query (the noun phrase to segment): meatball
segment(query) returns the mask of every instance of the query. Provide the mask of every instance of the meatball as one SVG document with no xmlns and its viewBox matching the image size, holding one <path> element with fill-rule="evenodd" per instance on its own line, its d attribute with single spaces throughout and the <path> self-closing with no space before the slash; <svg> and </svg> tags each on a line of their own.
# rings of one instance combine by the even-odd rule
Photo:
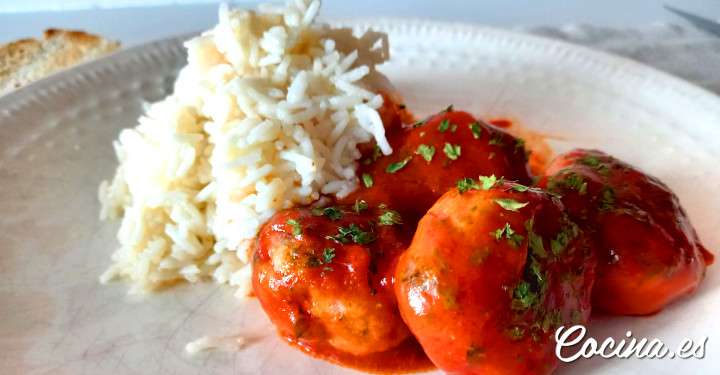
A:
<svg viewBox="0 0 720 375">
<path fill-rule="evenodd" d="M 493 175 L 526 184 L 531 181 L 525 148 L 522 141 L 496 127 L 477 120 L 466 112 L 450 110 L 431 116 L 427 120 L 408 127 L 393 127 L 388 130 L 387 138 L 394 151 L 391 155 L 381 156 L 379 149 L 364 153 L 358 174 L 361 178 L 361 187 L 342 201 L 350 204 L 360 197 L 372 205 L 385 204 L 402 213 L 408 224 L 415 224 L 443 193 L 455 186 L 456 181 L 466 177 L 475 177 L 479 175 Z"/>
<path fill-rule="evenodd" d="M 590 315 L 590 291 L 592 286 L 595 261 L 587 246 L 583 231 L 564 214 L 562 204 L 555 198 L 541 190 L 481 177 L 482 183 L 467 179 L 441 197 L 420 221 L 411 245 L 398 261 L 395 287 L 402 316 L 432 361 L 445 372 L 481 374 L 549 374 L 557 364 L 554 336 L 556 328 L 563 325 L 585 324 Z"/>
<path fill-rule="evenodd" d="M 713 257 L 700 243 L 694 230 L 674 193 L 659 180 L 599 151 L 577 149 L 557 157 L 549 164 L 539 185 L 560 196 L 571 217 L 584 226 L 591 229 L 589 235 L 594 243 L 593 248 L 598 260 L 597 276 L 592 299 L 593 307 L 617 314 L 634 315 L 655 313 L 676 299 L 695 290 L 704 277 L 706 265 L 712 262 Z"/>
<path fill-rule="evenodd" d="M 393 273 L 398 255 L 405 250 L 409 242 L 408 236 L 402 231 L 399 214 L 384 207 L 369 208 L 359 201 L 354 207 L 306 208 L 291 209 L 275 214 L 262 228 L 253 253 L 253 288 L 262 306 L 282 337 L 310 352 L 316 352 L 328 345 L 339 351 L 355 355 L 362 355 L 389 349 L 409 337 L 410 333 L 400 317 L 393 288 Z"/>
</svg>

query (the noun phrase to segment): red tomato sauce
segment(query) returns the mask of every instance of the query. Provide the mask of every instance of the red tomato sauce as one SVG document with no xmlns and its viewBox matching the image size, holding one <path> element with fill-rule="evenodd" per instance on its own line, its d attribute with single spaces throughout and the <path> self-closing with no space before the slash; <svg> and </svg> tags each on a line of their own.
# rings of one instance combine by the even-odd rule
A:
<svg viewBox="0 0 720 375">
<path fill-rule="evenodd" d="M 283 338 L 300 350 L 314 357 L 343 366 L 361 371 L 382 374 L 401 374 L 425 372 L 436 370 L 436 368 L 425 354 L 422 348 L 415 338 L 411 337 L 392 349 L 387 351 L 358 356 L 337 350 L 329 345 L 319 345 L 312 348 L 304 347 L 292 338 Z"/>
<path fill-rule="evenodd" d="M 505 129 L 515 136 L 524 140 L 526 149 L 530 152 L 528 161 L 532 174 L 536 176 L 542 174 L 549 161 L 555 156 L 553 150 L 546 141 L 550 136 L 545 134 L 539 133 L 525 127 L 518 121 L 514 121 L 506 119 L 495 119 L 488 122 L 495 126 Z"/>
</svg>

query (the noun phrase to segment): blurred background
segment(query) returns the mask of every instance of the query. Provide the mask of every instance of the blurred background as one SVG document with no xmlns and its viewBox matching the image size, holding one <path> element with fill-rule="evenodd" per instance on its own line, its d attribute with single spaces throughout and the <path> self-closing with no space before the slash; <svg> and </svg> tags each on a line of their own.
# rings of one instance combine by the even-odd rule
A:
<svg viewBox="0 0 720 375">
<path fill-rule="evenodd" d="M 365 0 L 361 1 L 325 0 L 322 16 L 326 18 L 387 17 L 405 17 L 482 24 L 506 28 L 555 27 L 573 24 L 620 28 L 646 28 L 658 23 L 685 23 L 662 8 L 663 4 L 669 4 L 717 20 L 720 16 L 720 0 L 545 0 L 541 1 L 523 0 Z M 204 0 L 0 0 L 0 44 L 21 38 L 40 37 L 44 29 L 52 27 L 70 29 L 80 29 L 120 41 L 124 47 L 179 34 L 199 31 L 211 27 L 216 21 L 218 0 Z M 244 7 L 254 7 L 258 1 L 232 1 L 228 3 Z"/>
</svg>

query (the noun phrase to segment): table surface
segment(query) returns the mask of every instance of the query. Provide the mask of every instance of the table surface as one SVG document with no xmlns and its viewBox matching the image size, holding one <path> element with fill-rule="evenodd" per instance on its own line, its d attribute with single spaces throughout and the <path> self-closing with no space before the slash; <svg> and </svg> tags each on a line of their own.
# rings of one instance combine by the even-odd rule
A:
<svg viewBox="0 0 720 375">
<path fill-rule="evenodd" d="M 322 16 L 326 18 L 385 17 L 402 17 L 482 24 L 504 28 L 580 24 L 625 28 L 644 27 L 660 22 L 684 22 L 662 8 L 662 4 L 669 4 L 712 19 L 720 19 L 720 0 L 547 0 L 543 1 L 513 0 L 367 0 L 362 1 L 324 0 Z M 217 22 L 217 0 L 107 0 L 100 3 L 96 0 L 66 0 L 61 3 L 56 0 L 36 0 L 30 1 L 0 0 L 0 44 L 27 37 L 39 37 L 44 29 L 52 27 L 84 30 L 118 40 L 126 47 L 179 34 L 195 32 L 209 28 Z M 231 5 L 247 8 L 255 8 L 257 1 L 230 1 Z M 150 6 L 139 6 L 143 4 L 155 4 Z"/>
</svg>

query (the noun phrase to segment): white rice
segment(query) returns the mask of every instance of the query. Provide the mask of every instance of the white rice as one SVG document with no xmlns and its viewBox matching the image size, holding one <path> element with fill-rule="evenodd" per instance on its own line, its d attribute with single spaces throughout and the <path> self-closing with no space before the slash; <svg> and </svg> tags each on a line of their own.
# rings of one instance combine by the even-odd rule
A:
<svg viewBox="0 0 720 375">
<path fill-rule="evenodd" d="M 386 82 L 374 67 L 388 58 L 386 36 L 372 31 L 358 39 L 344 30 L 331 29 L 314 21 L 321 5 L 319 0 L 289 0 L 285 7 L 262 5 L 259 13 L 220 7 L 218 26 L 185 43 L 188 53 L 188 64 L 179 74 L 173 94 L 162 101 L 148 105 L 136 128 L 123 130 L 114 146 L 120 164 L 112 181 L 100 185 L 101 219 L 123 218 L 118 237 L 121 247 L 111 256 L 114 263 L 100 278 L 102 283 L 120 277 L 134 281 L 130 293 L 151 291 L 170 281 L 184 280 L 194 282 L 209 279 L 238 286 L 238 295 L 248 293 L 250 272 L 247 253 L 261 225 L 277 211 L 297 205 L 306 205 L 323 198 L 322 194 L 346 195 L 359 185 L 355 173 L 360 154 L 355 145 L 374 139 L 386 155 L 392 151 L 385 138 L 383 125 L 377 110 L 384 101 L 375 88 Z"/>
</svg>

